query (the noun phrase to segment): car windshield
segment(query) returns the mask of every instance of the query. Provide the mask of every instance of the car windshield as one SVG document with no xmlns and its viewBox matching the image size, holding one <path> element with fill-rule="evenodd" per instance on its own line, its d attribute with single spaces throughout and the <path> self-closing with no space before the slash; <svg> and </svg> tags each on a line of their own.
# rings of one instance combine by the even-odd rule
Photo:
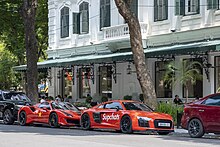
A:
<svg viewBox="0 0 220 147">
<path fill-rule="evenodd" d="M 146 105 L 142 103 L 136 102 L 123 102 L 123 104 L 126 110 L 134 110 L 145 111 L 152 112 L 153 110 L 149 107 Z"/>
<path fill-rule="evenodd" d="M 78 112 L 80 112 L 80 110 L 75 106 L 70 103 L 66 102 L 60 102 L 59 104 L 67 110 L 72 110 Z"/>
<path fill-rule="evenodd" d="M 68 110 L 67 108 L 62 106 L 61 104 L 56 102 L 52 102 L 51 104 L 53 109 L 57 109 Z"/>
<path fill-rule="evenodd" d="M 23 101 L 30 102 L 31 100 L 23 93 L 14 93 L 7 92 L 3 93 L 5 100 L 10 100 L 19 101 Z"/>
</svg>

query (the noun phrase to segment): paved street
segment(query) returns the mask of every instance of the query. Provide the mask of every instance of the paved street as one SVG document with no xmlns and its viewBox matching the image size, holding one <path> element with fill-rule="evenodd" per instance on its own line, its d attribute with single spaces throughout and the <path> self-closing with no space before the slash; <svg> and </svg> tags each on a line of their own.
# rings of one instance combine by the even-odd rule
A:
<svg viewBox="0 0 220 147">
<path fill-rule="evenodd" d="M 104 131 L 86 131 L 75 128 L 63 128 L 57 129 L 46 127 L 23 126 L 13 125 L 6 125 L 0 124 L 0 147 L 47 147 L 74 147 L 72 146 L 82 147 L 86 146 L 93 147 L 152 147 L 160 146 L 179 147 L 190 147 L 194 146 L 199 147 L 206 147 L 212 145 L 212 147 L 219 147 L 220 141 L 219 137 L 212 135 L 206 135 L 201 139 L 193 139 L 189 137 L 185 130 L 176 130 L 176 132 L 168 136 L 162 136 L 150 134 L 140 134 L 134 133 L 136 134 L 127 135 L 119 133 Z"/>
</svg>

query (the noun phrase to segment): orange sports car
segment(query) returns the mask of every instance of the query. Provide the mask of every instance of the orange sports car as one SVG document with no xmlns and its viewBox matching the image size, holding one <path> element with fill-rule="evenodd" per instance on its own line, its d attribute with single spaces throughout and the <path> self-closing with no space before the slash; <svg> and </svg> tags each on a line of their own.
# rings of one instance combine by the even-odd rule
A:
<svg viewBox="0 0 220 147">
<path fill-rule="evenodd" d="M 173 120 L 171 116 L 167 114 L 159 113 L 154 112 L 150 107 L 140 102 L 135 101 L 121 100 L 112 100 L 114 101 L 109 101 L 98 105 L 91 108 L 83 111 L 81 117 L 80 123 L 82 128 L 87 130 L 95 128 L 100 129 L 112 129 L 123 132 L 124 133 L 131 133 L 134 131 L 147 131 L 156 132 L 161 135 L 166 135 L 174 131 L 174 127 Z"/>
</svg>

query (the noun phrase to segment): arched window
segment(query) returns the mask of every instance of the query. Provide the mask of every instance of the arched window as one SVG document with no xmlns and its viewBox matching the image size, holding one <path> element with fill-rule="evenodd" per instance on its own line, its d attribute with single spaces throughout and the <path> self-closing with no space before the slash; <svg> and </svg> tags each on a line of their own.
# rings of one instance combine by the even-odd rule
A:
<svg viewBox="0 0 220 147">
<path fill-rule="evenodd" d="M 110 26 L 110 0 L 100 0 L 100 30 L 102 27 L 106 27 Z"/>
<path fill-rule="evenodd" d="M 61 30 L 61 38 L 69 37 L 69 8 L 67 7 L 63 7 L 61 10 L 61 28 L 60 26 Z"/>
<path fill-rule="evenodd" d="M 81 3 L 79 7 L 80 14 L 80 18 L 81 26 L 80 24 L 81 28 L 81 33 L 88 33 L 89 31 L 89 4 L 88 2 L 84 2 L 82 3 Z"/>
</svg>

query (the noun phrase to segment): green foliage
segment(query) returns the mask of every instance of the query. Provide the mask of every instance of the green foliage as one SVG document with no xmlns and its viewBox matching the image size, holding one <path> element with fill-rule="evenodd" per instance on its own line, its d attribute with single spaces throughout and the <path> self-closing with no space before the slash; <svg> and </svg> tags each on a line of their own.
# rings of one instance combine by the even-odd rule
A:
<svg viewBox="0 0 220 147">
<path fill-rule="evenodd" d="M 101 98 L 102 102 L 104 102 L 108 101 L 108 97 L 104 96 Z"/>
<path fill-rule="evenodd" d="M 4 49 L 4 45 L 2 44 L 0 44 L 0 89 L 4 89 L 8 90 L 10 87 L 15 86 L 16 86 L 16 80 L 15 75 L 12 69 L 12 68 L 15 64 L 16 63 L 16 59 L 9 51 L 5 50 Z"/>
<path fill-rule="evenodd" d="M 89 103 L 90 104 L 92 100 L 92 97 L 91 96 L 87 96 L 86 99 L 86 103 Z"/>
<path fill-rule="evenodd" d="M 176 66 L 174 62 L 171 62 L 167 65 L 166 70 L 164 77 L 164 80 L 167 85 L 165 86 L 171 85 L 175 85 L 176 83 L 180 83 L 184 85 L 182 86 L 187 86 L 188 83 L 196 84 L 196 80 L 202 80 L 202 75 L 201 73 L 202 65 L 201 63 L 197 61 L 184 60 L 178 65 L 180 66 Z M 177 75 L 179 76 L 174 76 Z"/>
<path fill-rule="evenodd" d="M 88 103 L 84 102 L 75 102 L 74 105 L 78 107 L 83 107 L 90 108 L 92 106 Z"/>
<path fill-rule="evenodd" d="M 132 96 L 128 95 L 126 95 L 122 98 L 125 100 L 132 100 Z"/>
<path fill-rule="evenodd" d="M 188 90 L 189 84 L 195 85 L 197 80 L 202 80 L 203 77 L 201 73 L 202 71 L 202 65 L 200 62 L 196 61 L 191 61 L 188 59 L 184 59 L 186 60 L 182 60 L 182 62 L 178 65 L 176 67 L 175 62 L 171 62 L 167 65 L 165 74 L 163 78 L 164 80 L 165 86 L 175 86 L 175 84 L 180 83 L 185 87 L 186 91 L 186 99 L 188 102 Z"/>
<path fill-rule="evenodd" d="M 155 111 L 158 112 L 164 113 L 168 114 L 172 116 L 175 124 L 177 123 L 177 110 L 180 114 L 180 112 L 183 112 L 183 107 L 184 109 L 183 105 L 176 105 L 171 102 L 165 103 L 166 102 L 163 102 L 159 103 Z"/>
</svg>

